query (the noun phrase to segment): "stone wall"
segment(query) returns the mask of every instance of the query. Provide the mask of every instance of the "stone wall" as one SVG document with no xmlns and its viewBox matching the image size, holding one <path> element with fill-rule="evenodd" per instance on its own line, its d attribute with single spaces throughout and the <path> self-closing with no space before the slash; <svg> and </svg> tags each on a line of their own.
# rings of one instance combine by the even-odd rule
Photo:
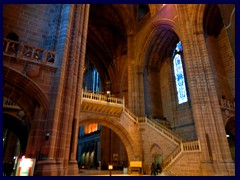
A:
<svg viewBox="0 0 240 180">
<path fill-rule="evenodd" d="M 200 163 L 200 153 L 198 152 L 194 152 L 192 153 L 182 153 L 179 157 L 174 163 L 171 167 L 169 171 L 168 169 L 165 173 L 169 174 L 173 176 L 200 176 L 202 175 Z"/>
<path fill-rule="evenodd" d="M 169 154 L 171 154 L 173 150 L 177 147 L 177 144 L 174 143 L 167 138 L 163 136 L 160 134 L 147 124 L 140 124 L 139 131 L 141 139 L 141 142 L 143 150 L 143 173 L 149 175 L 151 170 L 151 165 L 159 155 L 162 159 L 166 158 Z"/>
<path fill-rule="evenodd" d="M 52 50 L 54 50 L 56 41 L 57 39 L 58 19 L 60 12 L 60 5 L 52 4 L 17 4 L 19 5 L 13 4 L 4 4 L 3 7 L 3 28 L 3 34 L 5 38 L 9 32 L 15 32 L 19 37 L 19 41 L 35 46 Z"/>
</svg>

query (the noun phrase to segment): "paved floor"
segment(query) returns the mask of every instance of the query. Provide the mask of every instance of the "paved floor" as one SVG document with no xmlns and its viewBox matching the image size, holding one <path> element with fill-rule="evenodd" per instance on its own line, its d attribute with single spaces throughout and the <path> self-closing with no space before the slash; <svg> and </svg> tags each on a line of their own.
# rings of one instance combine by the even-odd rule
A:
<svg viewBox="0 0 240 180">
<path fill-rule="evenodd" d="M 110 176 L 110 171 L 108 170 L 91 170 L 81 169 L 79 175 L 80 176 Z M 124 173 L 123 170 L 112 170 L 111 172 L 111 176 L 150 176 L 150 173 L 149 175 L 137 174 L 130 174 L 132 175 Z M 163 174 L 158 174 L 160 175 L 156 175 L 159 176 L 163 176 Z"/>
</svg>

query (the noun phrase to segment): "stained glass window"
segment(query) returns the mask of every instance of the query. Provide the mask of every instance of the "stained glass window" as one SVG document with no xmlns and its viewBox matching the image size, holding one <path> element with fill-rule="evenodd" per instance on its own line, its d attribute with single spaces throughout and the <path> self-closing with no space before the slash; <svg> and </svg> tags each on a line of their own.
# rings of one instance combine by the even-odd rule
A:
<svg viewBox="0 0 240 180">
<path fill-rule="evenodd" d="M 177 92 L 178 98 L 178 104 L 180 104 L 184 103 L 188 101 L 186 90 L 186 88 L 184 76 L 182 61 L 181 56 L 179 53 L 176 52 L 182 51 L 182 47 L 180 42 L 179 42 L 176 47 L 173 61 L 174 69 L 175 79 Z"/>
</svg>

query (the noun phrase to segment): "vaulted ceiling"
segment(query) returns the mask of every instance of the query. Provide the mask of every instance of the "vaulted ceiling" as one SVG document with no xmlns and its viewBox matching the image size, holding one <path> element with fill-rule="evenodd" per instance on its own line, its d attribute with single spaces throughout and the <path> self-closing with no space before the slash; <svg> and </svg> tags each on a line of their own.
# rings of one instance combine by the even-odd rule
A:
<svg viewBox="0 0 240 180">
<path fill-rule="evenodd" d="M 113 61 L 115 57 L 120 56 L 127 53 L 127 38 L 126 31 L 127 29 L 125 21 L 131 17 L 130 13 L 132 6 L 130 5 L 127 6 L 125 5 L 98 4 L 91 4 L 90 6 L 89 23 L 88 27 L 87 48 L 87 54 L 86 58 L 96 67 L 101 77 L 107 79 L 109 78 L 108 70 L 114 67 Z"/>
<path fill-rule="evenodd" d="M 113 61 L 116 57 L 128 54 L 127 53 L 127 35 L 131 32 L 135 32 L 139 29 L 139 25 L 142 25 L 141 18 L 147 20 L 142 17 L 144 17 L 144 13 L 148 13 L 148 17 L 150 17 L 150 13 L 146 12 L 156 6 L 160 7 L 163 5 L 151 5 L 125 4 L 91 4 L 90 9 L 88 30 L 87 45 L 87 52 L 86 57 L 97 69 L 100 75 L 101 79 L 109 79 L 109 73 L 111 68 L 112 68 L 111 72 L 114 72 L 114 65 Z M 174 48 L 178 42 L 178 38 L 174 32 L 167 27 L 161 26 L 155 36 L 150 43 L 152 47 L 149 53 L 151 57 L 151 61 L 152 66 L 159 66 L 159 59 L 164 58 L 169 55 L 169 50 Z M 163 8 L 168 11 L 173 9 Z M 159 56 L 155 58 L 155 56 Z"/>
</svg>

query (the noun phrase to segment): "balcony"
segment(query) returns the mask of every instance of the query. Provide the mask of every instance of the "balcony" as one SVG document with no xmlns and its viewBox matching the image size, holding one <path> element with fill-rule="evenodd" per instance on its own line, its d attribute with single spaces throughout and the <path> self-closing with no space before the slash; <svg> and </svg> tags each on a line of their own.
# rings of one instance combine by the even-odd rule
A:
<svg viewBox="0 0 240 180">
<path fill-rule="evenodd" d="M 4 38 L 3 41 L 3 50 L 4 62 L 7 63 L 5 62 L 17 63 L 25 65 L 26 64 L 34 64 L 41 67 L 43 69 L 52 71 L 56 72 L 57 68 L 54 65 L 56 58 L 56 53 L 52 51 L 46 50 L 41 48 L 26 44 L 22 42 L 19 42 Z M 7 60 L 6 57 L 10 57 Z"/>
<path fill-rule="evenodd" d="M 81 110 L 82 112 L 86 112 L 97 113 L 106 114 L 114 116 L 120 116 L 123 110 L 124 106 L 124 98 L 118 98 L 106 95 L 99 94 L 91 92 L 86 91 L 82 91 L 82 95 Z"/>
</svg>

